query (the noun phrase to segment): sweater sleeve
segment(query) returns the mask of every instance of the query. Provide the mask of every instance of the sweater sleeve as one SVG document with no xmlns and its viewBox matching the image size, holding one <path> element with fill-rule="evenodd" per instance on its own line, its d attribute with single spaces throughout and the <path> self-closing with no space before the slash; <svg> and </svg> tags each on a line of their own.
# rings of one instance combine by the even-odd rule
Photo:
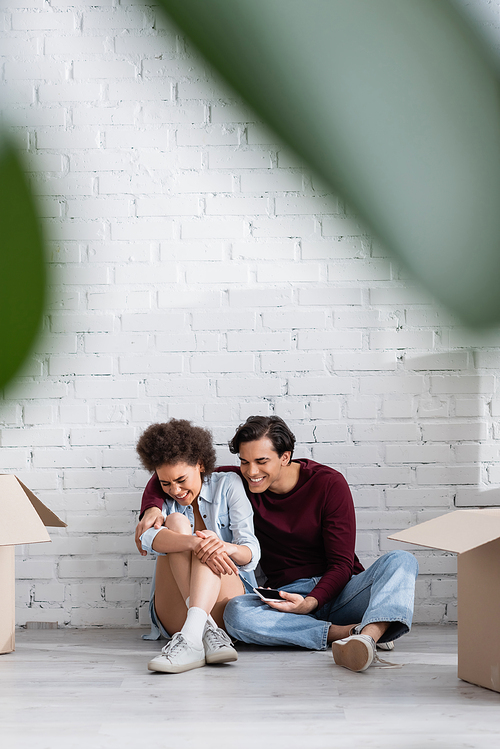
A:
<svg viewBox="0 0 500 749">
<path fill-rule="evenodd" d="M 142 519 L 144 512 L 151 507 L 158 507 L 161 511 L 163 504 L 165 498 L 165 494 L 162 488 L 156 473 L 155 473 L 148 482 L 143 493 L 139 519 Z"/>
<path fill-rule="evenodd" d="M 326 485 L 324 503 L 322 515 L 322 536 L 326 556 L 327 568 L 319 582 L 310 594 L 318 600 L 318 608 L 337 596 L 343 589 L 353 574 L 355 561 L 356 526 L 354 505 L 348 484 L 341 474 L 337 473 L 335 477 L 331 478 Z"/>
</svg>

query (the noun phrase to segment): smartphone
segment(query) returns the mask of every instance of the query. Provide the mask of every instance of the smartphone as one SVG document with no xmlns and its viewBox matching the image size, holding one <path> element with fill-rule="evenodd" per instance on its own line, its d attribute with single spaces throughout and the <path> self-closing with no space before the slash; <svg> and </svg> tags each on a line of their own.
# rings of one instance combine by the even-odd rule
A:
<svg viewBox="0 0 500 749">
<path fill-rule="evenodd" d="M 264 601 L 269 601 L 274 602 L 276 601 L 283 602 L 286 600 L 281 597 L 279 591 L 275 589 L 266 588 L 260 587 L 254 587 L 253 589 L 256 594 Z"/>
</svg>

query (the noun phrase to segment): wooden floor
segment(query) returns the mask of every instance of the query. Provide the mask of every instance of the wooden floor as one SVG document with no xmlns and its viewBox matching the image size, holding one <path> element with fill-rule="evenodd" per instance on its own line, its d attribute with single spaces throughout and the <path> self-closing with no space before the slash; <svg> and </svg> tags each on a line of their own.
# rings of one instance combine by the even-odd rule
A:
<svg viewBox="0 0 500 749">
<path fill-rule="evenodd" d="M 334 665 L 331 653 L 286 649 L 268 649 L 239 645 L 238 663 L 207 667 L 176 676 L 147 672 L 147 661 L 162 645 L 140 640 L 140 630 L 31 630 L 18 632 L 16 653 L 0 656 L 0 746 L 10 749 L 120 749 L 159 748 L 236 749 L 355 748 L 454 749 L 498 746 L 500 731 L 500 694 L 467 684 L 457 679 L 456 628 L 415 626 L 411 634 L 400 640 L 394 652 L 380 655 L 405 666 L 400 669 L 371 669 L 358 675 Z"/>
</svg>

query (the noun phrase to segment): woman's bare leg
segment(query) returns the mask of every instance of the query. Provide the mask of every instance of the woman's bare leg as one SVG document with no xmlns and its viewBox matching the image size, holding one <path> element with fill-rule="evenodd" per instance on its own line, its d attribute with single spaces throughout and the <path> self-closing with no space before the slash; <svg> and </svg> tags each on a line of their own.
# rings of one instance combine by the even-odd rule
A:
<svg viewBox="0 0 500 749">
<path fill-rule="evenodd" d="M 200 608 L 211 614 L 219 627 L 223 627 L 223 612 L 229 599 L 244 593 L 244 587 L 238 575 L 217 575 L 189 551 L 172 553 L 158 557 L 156 571 L 155 608 L 158 617 L 167 631 L 171 634 L 180 630 L 185 622 L 187 611 L 185 600 L 189 597 L 191 606 Z M 190 523 L 186 517 L 177 512 L 167 517 L 165 524 L 172 531 L 191 535 Z"/>
</svg>

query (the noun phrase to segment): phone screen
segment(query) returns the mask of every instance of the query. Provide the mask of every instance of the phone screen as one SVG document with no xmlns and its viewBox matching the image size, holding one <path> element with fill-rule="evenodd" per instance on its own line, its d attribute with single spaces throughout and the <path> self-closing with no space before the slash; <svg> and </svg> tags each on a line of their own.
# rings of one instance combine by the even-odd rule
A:
<svg viewBox="0 0 500 749">
<path fill-rule="evenodd" d="M 284 600 L 280 595 L 278 590 L 274 589 L 270 589 L 258 587 L 253 590 L 264 599 L 267 599 L 273 601 L 278 601 L 283 602 Z"/>
</svg>

